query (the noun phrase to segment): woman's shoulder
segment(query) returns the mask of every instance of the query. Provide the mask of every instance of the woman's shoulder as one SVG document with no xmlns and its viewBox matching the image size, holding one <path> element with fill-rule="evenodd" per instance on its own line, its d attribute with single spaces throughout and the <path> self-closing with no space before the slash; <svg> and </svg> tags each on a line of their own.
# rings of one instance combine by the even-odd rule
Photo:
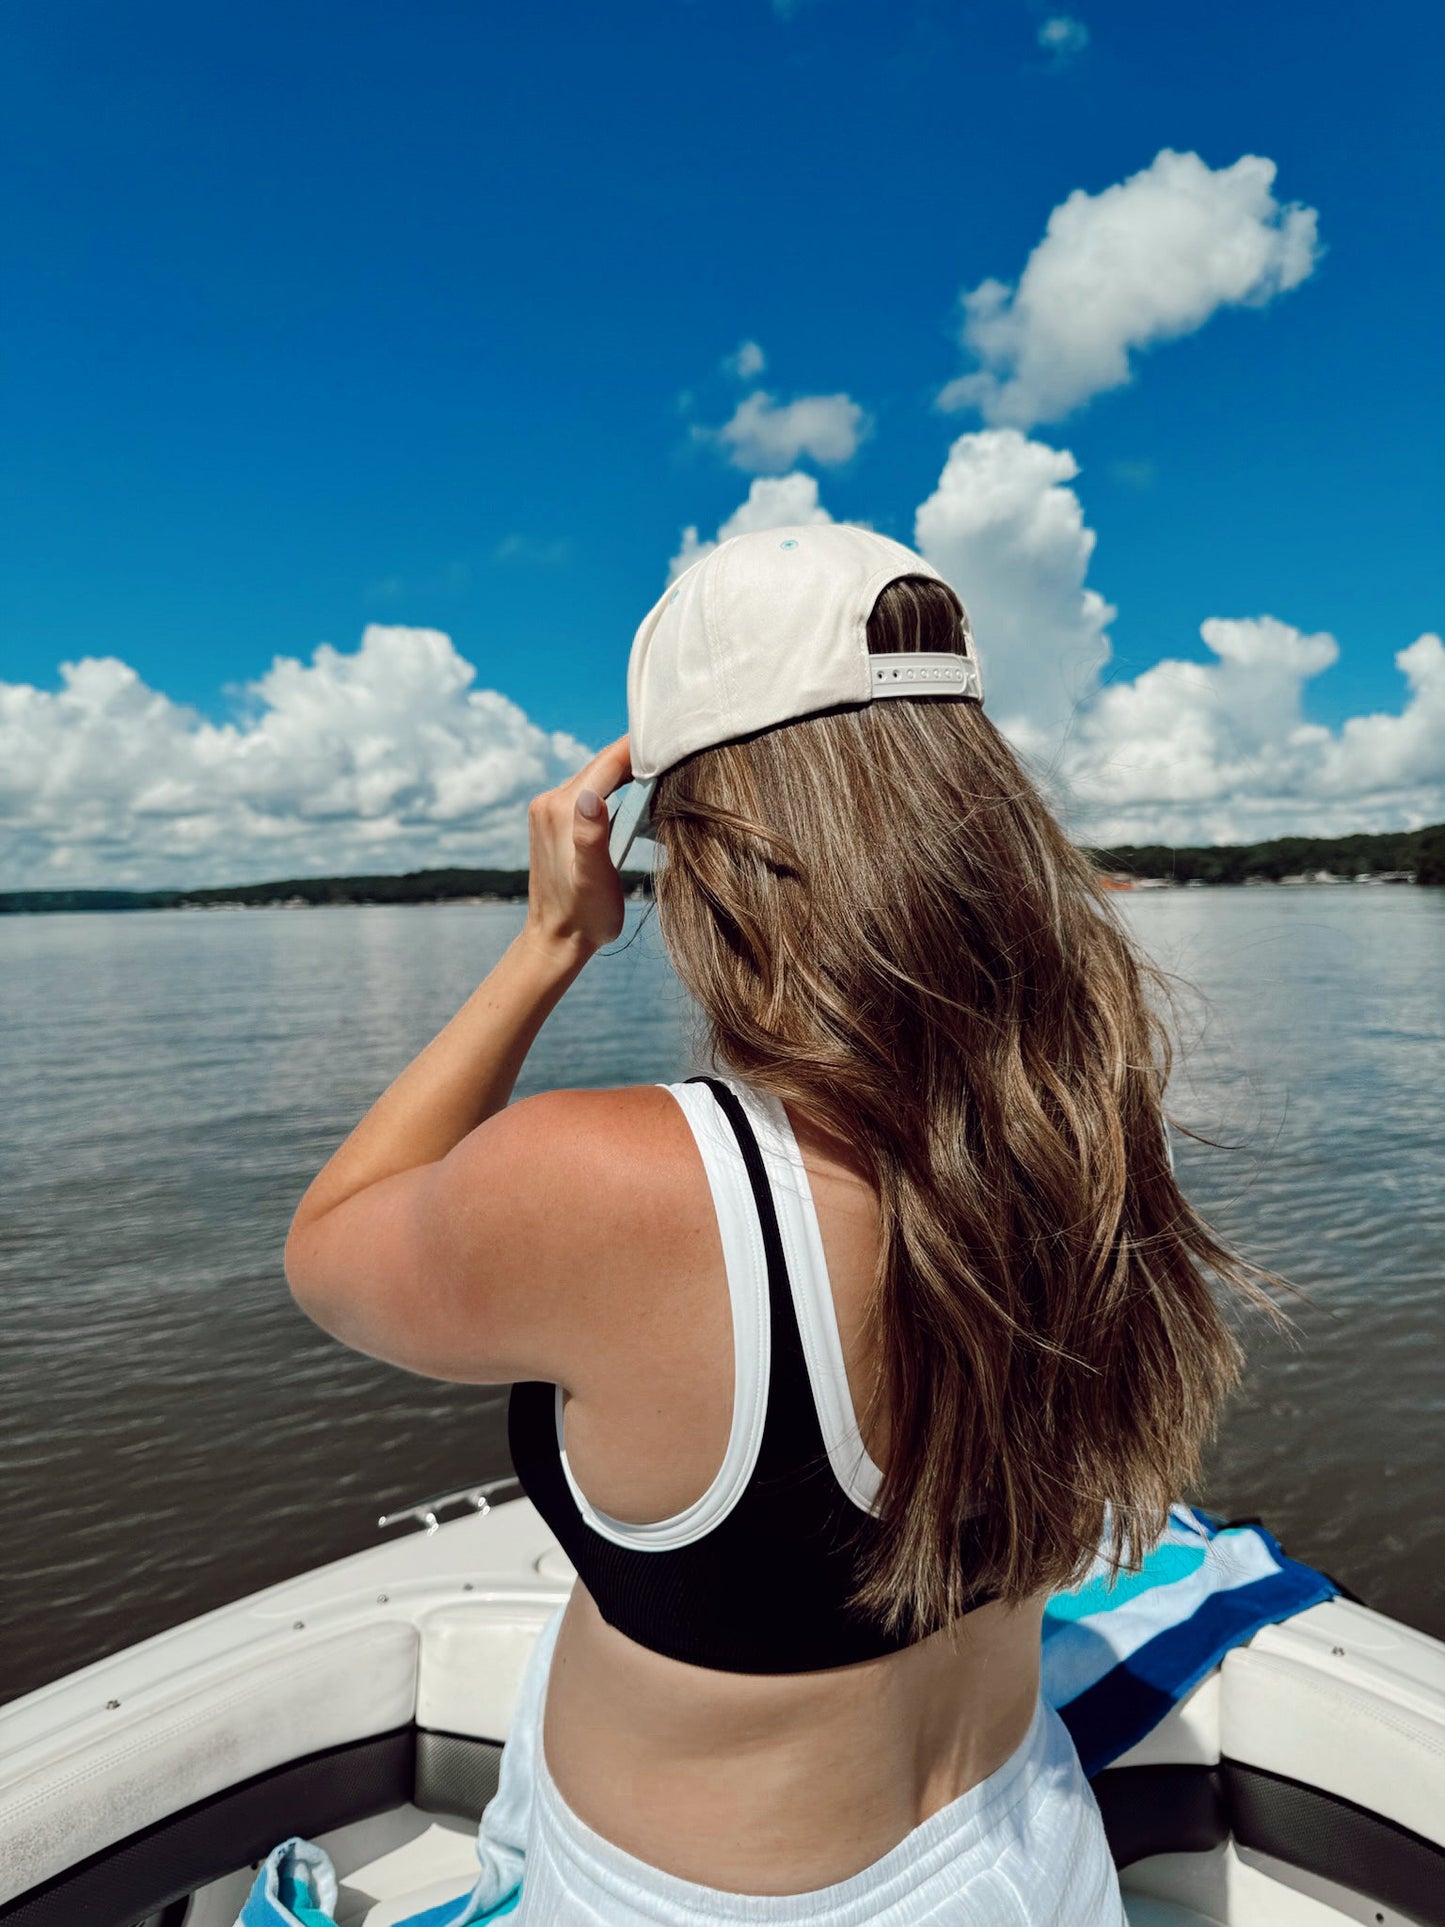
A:
<svg viewBox="0 0 1445 1927">
<path fill-rule="evenodd" d="M 556 1263 L 564 1270 L 583 1255 L 594 1268 L 619 1260 L 642 1239 L 653 1243 L 696 1234 L 695 1220 L 708 1197 L 692 1130 L 670 1087 L 659 1083 L 583 1089 L 560 1088 L 516 1100 L 501 1116 L 500 1132 L 507 1140 L 505 1158 L 515 1186 L 526 1190 L 551 1221 L 554 1236 L 542 1242 L 556 1251 Z M 579 1209 L 567 1225 L 555 1215 L 558 1202 L 570 1198 Z"/>
<path fill-rule="evenodd" d="M 619 1160 L 631 1167 L 638 1160 L 683 1144 L 688 1134 L 679 1107 L 670 1087 L 661 1083 L 594 1088 L 559 1088 L 514 1100 L 502 1114 L 507 1132 L 544 1154 L 549 1162 L 559 1155 L 584 1155 L 589 1169 L 600 1175 Z"/>
<path fill-rule="evenodd" d="M 575 1387 L 592 1356 L 643 1335 L 677 1291 L 676 1279 L 695 1268 L 700 1244 L 715 1240 L 710 1189 L 688 1121 L 665 1084 L 555 1090 L 518 1099 L 500 1114 L 507 1143 L 495 1142 L 481 1164 L 506 1199 L 471 1225 L 465 1240 L 489 1281 L 490 1315 L 513 1321 L 534 1355 L 530 1374 Z"/>
</svg>

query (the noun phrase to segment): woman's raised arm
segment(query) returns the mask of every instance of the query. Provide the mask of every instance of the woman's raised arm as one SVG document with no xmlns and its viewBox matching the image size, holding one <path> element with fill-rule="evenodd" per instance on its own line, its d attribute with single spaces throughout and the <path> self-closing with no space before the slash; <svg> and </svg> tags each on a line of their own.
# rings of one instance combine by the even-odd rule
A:
<svg viewBox="0 0 1445 1927">
<path fill-rule="evenodd" d="M 544 1021 L 597 948 L 619 934 L 623 916 L 622 886 L 609 856 L 605 796 L 628 778 L 627 738 L 613 742 L 567 783 L 534 799 L 529 811 L 530 881 L 527 921 L 482 985 L 380 1097 L 314 1179 L 298 1206 L 287 1240 L 284 1265 L 293 1294 L 311 1317 L 348 1343 L 417 1370 L 435 1369 L 396 1353 L 413 1336 L 424 1359 L 435 1349 L 425 1334 L 435 1318 L 456 1317 L 458 1291 L 472 1292 L 476 1281 L 456 1277 L 456 1215 L 474 1215 L 481 1199 L 513 1200 L 526 1218 L 526 1198 L 545 1192 L 547 1153 L 584 1093 L 557 1092 L 510 1108 L 517 1116 L 504 1116 L 521 1066 Z"/>
</svg>

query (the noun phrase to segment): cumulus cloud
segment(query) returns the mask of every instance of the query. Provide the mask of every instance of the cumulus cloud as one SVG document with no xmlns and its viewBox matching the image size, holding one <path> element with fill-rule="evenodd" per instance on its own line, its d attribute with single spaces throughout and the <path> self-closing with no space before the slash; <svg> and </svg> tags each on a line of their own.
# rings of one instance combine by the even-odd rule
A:
<svg viewBox="0 0 1445 1927">
<path fill-rule="evenodd" d="M 1445 818 L 1445 641 L 1435 632 L 1426 632 L 1393 657 L 1409 688 L 1410 696 L 1400 715 L 1377 712 L 1348 719 L 1337 737 L 1326 737 L 1320 758 L 1317 794 L 1331 797 L 1370 796 L 1376 807 L 1387 806 L 1419 823 Z"/>
<path fill-rule="evenodd" d="M 186 884 L 462 864 L 512 866 L 526 863 L 526 801 L 578 769 L 592 752 L 572 735 L 542 730 L 505 694 L 476 686 L 476 671 L 439 631 L 370 625 L 353 653 L 322 645 L 307 662 L 281 657 L 247 690 L 237 719 L 217 725 L 145 685 L 125 662 L 98 656 L 64 666 L 58 692 L 0 681 L 0 888 Z M 1107 681 L 1113 608 L 1088 580 L 1096 543 L 1075 487 L 1074 457 L 1004 427 L 958 436 L 933 490 L 917 510 L 914 541 L 965 597 L 979 638 L 990 714 L 1031 761 L 1073 832 L 1090 843 L 1245 841 L 1272 835 L 1391 828 L 1445 820 L 1445 641 L 1429 632 L 1399 650 L 1400 704 L 1326 728 L 1305 718 L 1304 695 L 1341 653 L 1332 634 L 1305 632 L 1274 616 L 1210 617 L 1200 628 L 1209 660 L 1163 659 L 1133 678 Z M 671 575 L 737 532 L 832 521 L 810 474 L 754 478 L 746 498 L 707 541 L 688 528 Z"/>
<path fill-rule="evenodd" d="M 977 371 L 948 383 L 938 399 L 943 408 L 977 407 L 988 423 L 1024 426 L 1059 420 L 1094 396 L 1130 381 L 1132 353 L 1200 329 L 1222 306 L 1262 306 L 1309 277 L 1319 256 L 1316 210 L 1275 200 L 1275 162 L 1248 154 L 1229 167 L 1213 170 L 1196 154 L 1163 150 L 1149 167 L 1095 195 L 1077 189 L 1054 210 L 1016 285 L 988 278 L 964 296 L 963 344 L 980 365 Z"/>
<path fill-rule="evenodd" d="M 915 513 L 915 546 L 955 585 L 969 610 L 979 647 L 989 712 L 1023 749 L 1046 758 L 1080 703 L 1091 698 L 1110 649 L 1106 626 L 1117 612 L 1085 581 L 1096 540 L 1070 483 L 1079 472 L 1072 454 L 1026 438 L 1012 427 L 962 435 L 953 443 L 936 487 Z"/>
<path fill-rule="evenodd" d="M 951 447 L 937 486 L 916 512 L 915 545 L 953 582 L 969 608 L 979 646 L 989 714 L 1031 763 L 1074 833 L 1093 843 L 1249 841 L 1273 835 L 1389 828 L 1445 820 L 1445 646 L 1435 634 L 1423 635 L 1394 657 L 1407 689 L 1400 711 L 1352 717 L 1337 731 L 1307 721 L 1302 704 L 1306 686 L 1336 663 L 1340 645 L 1329 633 L 1308 634 L 1275 617 L 1209 618 L 1200 629 L 1212 660 L 1202 663 L 1166 658 L 1134 678 L 1104 681 L 1110 655 L 1107 627 L 1117 611 L 1086 581 L 1096 542 L 1072 484 L 1079 472 L 1072 456 L 1006 428 L 963 435 Z"/>
<path fill-rule="evenodd" d="M 14 889 L 112 884 L 154 886 L 462 864 L 514 867 L 527 861 L 526 803 L 574 771 L 593 753 L 569 734 L 543 731 L 499 691 L 473 688 L 476 671 L 438 631 L 371 625 L 353 654 L 322 645 L 307 663 L 282 657 L 246 691 L 244 719 L 216 725 L 145 685 L 131 667 L 112 657 L 64 664 L 58 692 L 0 681 L 0 876 Z"/>
<path fill-rule="evenodd" d="M 1037 41 L 1039 46 L 1052 55 L 1055 67 L 1061 67 L 1079 55 L 1088 46 L 1090 36 L 1084 23 L 1070 16 L 1054 16 L 1044 21 L 1038 30 Z"/>
<path fill-rule="evenodd" d="M 1131 681 L 1106 686 L 1080 717 L 1058 766 L 1064 807 L 1078 833 L 1097 845 L 1149 842 L 1238 842 L 1303 831 L 1318 834 L 1417 826 L 1445 818 L 1445 643 L 1428 632 L 1394 656 L 1409 692 L 1399 712 L 1352 717 L 1337 731 L 1304 720 L 1303 687 L 1335 662 L 1340 651 L 1333 635 L 1304 633 L 1271 616 L 1204 621 L 1200 631 L 1215 660 L 1204 664 L 1166 658 Z"/>
<path fill-rule="evenodd" d="M 764 353 L 757 341 L 749 340 L 743 342 L 733 354 L 725 359 L 724 366 L 727 371 L 739 379 L 745 380 L 750 379 L 761 373 L 767 363 Z"/>
<path fill-rule="evenodd" d="M 680 548 L 670 562 L 667 580 L 671 582 L 686 568 L 733 535 L 779 527 L 828 523 L 834 519 L 820 503 L 817 479 L 800 471 L 777 477 L 758 477 L 751 483 L 747 498 L 718 528 L 715 539 L 701 539 L 696 524 L 684 528 Z"/>
<path fill-rule="evenodd" d="M 718 429 L 696 429 L 698 437 L 714 440 L 727 449 L 732 464 L 747 471 L 767 474 L 787 470 L 805 455 L 822 465 L 835 465 L 848 461 L 871 430 L 871 421 L 861 406 L 845 394 L 803 396 L 782 404 L 766 391 L 756 390 L 740 403 L 731 418 Z"/>
</svg>

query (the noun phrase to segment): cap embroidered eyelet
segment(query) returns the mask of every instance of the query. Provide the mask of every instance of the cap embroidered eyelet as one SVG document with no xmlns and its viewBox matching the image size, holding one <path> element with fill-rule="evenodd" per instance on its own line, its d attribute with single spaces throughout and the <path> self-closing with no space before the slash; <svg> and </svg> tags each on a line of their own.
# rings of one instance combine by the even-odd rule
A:
<svg viewBox="0 0 1445 1927">
<path fill-rule="evenodd" d="M 783 540 L 779 544 L 780 548 L 786 550 L 797 548 L 799 542 L 794 538 L 788 538 Z"/>
</svg>

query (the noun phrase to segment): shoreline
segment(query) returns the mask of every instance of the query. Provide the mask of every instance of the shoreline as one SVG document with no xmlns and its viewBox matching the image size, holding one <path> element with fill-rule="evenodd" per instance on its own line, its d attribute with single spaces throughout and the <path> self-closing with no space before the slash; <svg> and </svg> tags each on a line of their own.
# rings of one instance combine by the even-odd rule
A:
<svg viewBox="0 0 1445 1927">
<path fill-rule="evenodd" d="M 331 895 L 315 899 L 298 896 L 254 896 L 242 901 L 228 900 L 116 903 L 63 902 L 22 904 L 0 900 L 0 916 L 91 915 L 122 915 L 167 912 L 230 912 L 321 910 L 341 908 L 412 908 L 525 906 L 529 898 L 524 894 L 420 895 L 401 897 Z M 1367 873 L 1356 876 L 1289 876 L 1279 879 L 1256 877 L 1225 881 L 1103 877 L 1104 887 L 1112 893 L 1138 894 L 1235 891 L 1243 888 L 1288 891 L 1339 888 L 1440 888 L 1440 884 L 1420 884 L 1414 872 L 1390 874 Z M 628 904 L 650 902 L 652 889 L 638 885 L 623 893 Z"/>
<path fill-rule="evenodd" d="M 1288 837 L 1245 845 L 1171 846 L 1079 846 L 1108 890 L 1135 891 L 1173 888 L 1445 885 L 1445 823 L 1405 831 L 1365 833 L 1330 838 Z M 155 909 L 322 907 L 334 903 L 396 904 L 527 902 L 527 869 L 449 866 L 394 874 L 355 874 L 264 879 L 254 883 L 147 889 L 124 886 L 0 890 L 0 915 Z M 623 870 L 624 893 L 629 901 L 647 900 L 653 893 L 651 870 Z"/>
</svg>

